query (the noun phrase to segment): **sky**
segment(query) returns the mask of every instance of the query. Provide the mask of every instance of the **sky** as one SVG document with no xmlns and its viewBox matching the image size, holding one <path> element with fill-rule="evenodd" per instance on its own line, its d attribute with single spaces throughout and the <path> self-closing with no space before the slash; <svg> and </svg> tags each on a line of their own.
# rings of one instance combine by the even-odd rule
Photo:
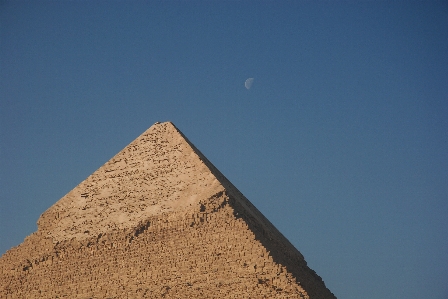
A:
<svg viewBox="0 0 448 299">
<path fill-rule="evenodd" d="M 10 1 L 0 0 L 0 254 L 17 245 L 37 229 L 36 221 L 42 213 L 153 124 L 158 121 L 172 121 L 189 139 L 293 244 L 338 298 L 448 299 L 448 5 L 446 1 L 144 1 Z M 244 84 L 247 78 L 254 78 L 250 90 Z"/>
</svg>

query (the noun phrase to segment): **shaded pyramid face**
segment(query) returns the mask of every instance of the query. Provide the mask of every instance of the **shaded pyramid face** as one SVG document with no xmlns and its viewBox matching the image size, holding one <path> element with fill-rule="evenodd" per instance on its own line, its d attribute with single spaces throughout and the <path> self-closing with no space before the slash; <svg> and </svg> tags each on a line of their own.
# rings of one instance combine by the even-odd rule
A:
<svg viewBox="0 0 448 299">
<path fill-rule="evenodd" d="M 0 260 L 0 298 L 264 298 L 335 298 L 317 274 L 308 267 L 303 257 L 275 227 L 204 157 L 171 122 L 155 124 L 41 215 L 38 221 L 38 230 L 18 246 L 5 253 Z"/>
</svg>

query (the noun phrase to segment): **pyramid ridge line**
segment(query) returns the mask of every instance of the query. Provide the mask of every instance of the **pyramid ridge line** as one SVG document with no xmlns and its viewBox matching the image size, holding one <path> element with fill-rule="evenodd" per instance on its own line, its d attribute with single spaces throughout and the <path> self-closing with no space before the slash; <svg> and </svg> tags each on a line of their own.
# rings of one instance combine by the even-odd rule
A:
<svg viewBox="0 0 448 299">
<path fill-rule="evenodd" d="M 233 184 L 219 169 L 215 167 L 213 163 L 186 137 L 175 125 L 174 123 L 170 122 L 170 124 L 179 132 L 185 140 L 204 163 L 210 171 L 217 179 L 223 186 L 225 190 L 241 204 L 243 205 L 243 208 L 250 212 L 252 217 L 254 217 L 264 225 L 264 229 L 268 230 L 272 234 L 280 237 L 281 241 L 291 247 L 298 254 L 304 259 L 303 256 L 287 238 L 265 217 L 239 189 L 235 186 Z"/>
</svg>

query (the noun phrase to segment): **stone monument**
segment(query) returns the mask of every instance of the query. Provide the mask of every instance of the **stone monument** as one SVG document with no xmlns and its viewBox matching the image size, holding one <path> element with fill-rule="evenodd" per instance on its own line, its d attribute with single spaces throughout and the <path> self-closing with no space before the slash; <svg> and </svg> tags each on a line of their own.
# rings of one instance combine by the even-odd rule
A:
<svg viewBox="0 0 448 299">
<path fill-rule="evenodd" d="M 335 298 L 318 275 L 308 267 L 302 255 L 195 147 L 171 122 L 155 124 L 42 214 L 38 221 L 38 230 L 26 238 L 22 244 L 7 251 L 0 259 L 0 298 L 10 299 L 17 298 L 297 298 L 326 299 Z"/>
</svg>

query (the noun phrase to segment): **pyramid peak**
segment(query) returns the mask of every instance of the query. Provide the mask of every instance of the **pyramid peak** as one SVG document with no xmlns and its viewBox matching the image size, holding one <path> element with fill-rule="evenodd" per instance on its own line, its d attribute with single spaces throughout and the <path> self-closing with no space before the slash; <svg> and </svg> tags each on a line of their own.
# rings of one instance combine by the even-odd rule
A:
<svg viewBox="0 0 448 299">
<path fill-rule="evenodd" d="M 110 230 L 122 229 L 136 226 L 147 218 L 162 213 L 185 212 L 189 209 L 196 209 L 200 199 L 209 198 L 225 189 L 213 174 L 187 139 L 171 122 L 164 122 L 154 124 L 127 146 L 42 214 L 38 222 L 39 231 L 51 236 L 57 242 L 75 237 L 80 238 L 88 238 Z"/>
</svg>

